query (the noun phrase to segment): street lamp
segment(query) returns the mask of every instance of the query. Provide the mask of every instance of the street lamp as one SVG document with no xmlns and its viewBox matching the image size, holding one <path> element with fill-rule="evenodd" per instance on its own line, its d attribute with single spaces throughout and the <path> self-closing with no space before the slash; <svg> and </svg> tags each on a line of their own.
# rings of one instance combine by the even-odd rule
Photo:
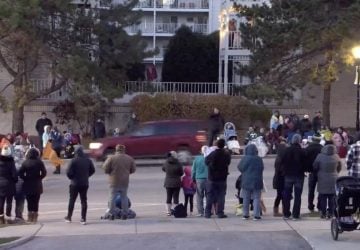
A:
<svg viewBox="0 0 360 250">
<path fill-rule="evenodd" d="M 356 78 L 354 84 L 356 84 L 357 88 L 357 95 L 356 112 L 356 131 L 359 132 L 360 128 L 359 112 L 360 98 L 360 88 L 359 69 L 359 65 L 358 65 L 360 61 L 360 46 L 359 46 L 352 48 L 352 52 L 354 59 L 355 57 L 356 65 Z"/>
</svg>

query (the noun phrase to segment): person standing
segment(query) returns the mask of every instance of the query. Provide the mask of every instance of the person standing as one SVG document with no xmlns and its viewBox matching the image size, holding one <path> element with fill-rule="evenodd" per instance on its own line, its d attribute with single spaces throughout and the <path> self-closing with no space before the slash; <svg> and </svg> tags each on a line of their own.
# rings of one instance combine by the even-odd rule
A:
<svg viewBox="0 0 360 250">
<path fill-rule="evenodd" d="M 75 150 L 75 158 L 71 160 L 69 164 L 66 172 L 67 176 L 71 181 L 69 188 L 69 197 L 68 212 L 65 218 L 65 222 L 71 222 L 72 217 L 75 203 L 78 195 L 80 196 L 81 204 L 81 218 L 80 222 L 82 225 L 86 225 L 87 205 L 87 193 L 89 186 L 89 178 L 95 173 L 95 169 L 92 161 L 85 155 L 81 146 Z"/>
<path fill-rule="evenodd" d="M 179 194 L 181 186 L 181 176 L 184 174 L 183 169 L 181 164 L 177 158 L 177 154 L 175 151 L 171 151 L 168 155 L 165 163 L 163 167 L 162 166 L 162 171 L 166 173 L 164 182 L 164 186 L 166 189 L 167 196 L 166 201 L 166 212 L 169 217 L 171 215 L 172 201 L 175 206 L 180 203 L 179 202 Z"/>
<path fill-rule="evenodd" d="M 94 129 L 94 139 L 98 139 L 103 138 L 106 136 L 106 131 L 104 122 L 100 119 L 99 119 L 95 122 Z"/>
<path fill-rule="evenodd" d="M 357 133 L 356 136 L 355 141 L 356 139 L 356 143 L 351 145 L 349 150 L 348 151 L 346 156 L 346 160 L 345 160 L 348 172 L 348 175 L 356 178 L 360 178 L 360 133 Z"/>
<path fill-rule="evenodd" d="M 320 143 L 321 139 L 321 135 L 319 134 L 314 134 L 316 135 L 312 136 L 312 141 L 309 145 L 305 150 L 306 157 L 305 162 L 305 171 L 309 173 L 308 180 L 308 208 L 310 212 L 314 212 L 315 204 L 314 206 L 315 190 L 318 181 L 317 174 L 313 169 L 313 164 L 316 158 L 321 151 L 323 147 Z M 318 198 L 317 206 L 318 210 L 320 208 L 319 205 L 319 200 Z"/>
<path fill-rule="evenodd" d="M 227 177 L 229 173 L 228 169 L 231 162 L 231 156 L 229 152 L 225 149 L 225 140 L 220 138 L 217 142 L 217 149 L 215 150 L 205 158 L 205 162 L 208 167 L 208 180 L 206 186 L 206 199 L 205 218 L 210 218 L 212 205 L 216 202 L 217 204 L 217 218 L 227 218 L 227 215 L 224 214 L 224 210 L 225 200 L 227 185 Z"/>
<path fill-rule="evenodd" d="M 322 122 L 321 111 L 317 111 L 315 114 L 315 116 L 312 121 L 312 128 L 315 133 L 320 131 L 322 127 Z"/>
<path fill-rule="evenodd" d="M 335 133 L 333 135 L 332 139 L 335 146 L 336 146 L 337 152 L 339 154 L 340 158 L 344 158 L 346 157 L 348 142 L 349 144 L 349 140 L 347 132 L 345 131 L 343 127 L 339 127 Z"/>
<path fill-rule="evenodd" d="M 41 118 L 37 120 L 35 127 L 36 130 L 38 134 L 39 138 L 39 149 L 41 153 L 43 150 L 43 144 L 44 146 L 43 139 L 43 135 L 45 126 L 50 126 L 51 128 L 53 124 L 52 122 L 48 117 L 47 119 L 47 114 L 44 112 L 41 113 Z"/>
<path fill-rule="evenodd" d="M 32 223 L 36 223 L 38 218 L 38 214 L 40 197 L 43 191 L 42 179 L 46 177 L 47 172 L 44 164 L 40 158 L 40 154 L 38 150 L 34 148 L 30 148 L 25 154 L 26 160 L 22 164 L 19 170 L 19 177 L 24 180 L 23 186 L 23 190 L 26 198 L 28 210 L 28 222 Z"/>
<path fill-rule="evenodd" d="M 273 188 L 277 190 L 276 198 L 275 198 L 273 211 L 273 215 L 276 217 L 282 216 L 282 215 L 279 211 L 279 206 L 281 201 L 283 206 L 283 201 L 284 181 L 284 176 L 282 163 L 281 163 L 284 156 L 285 151 L 287 147 L 286 140 L 285 138 L 281 137 L 277 149 L 277 153 L 276 158 L 274 164 L 275 171 L 273 179 Z"/>
<path fill-rule="evenodd" d="M 210 115 L 209 120 L 209 132 L 208 145 L 210 148 L 213 144 L 214 140 L 215 140 L 217 135 L 223 130 L 224 124 L 224 119 L 217 108 L 214 108 L 213 113 Z"/>
<path fill-rule="evenodd" d="M 199 217 L 204 216 L 204 200 L 206 193 L 206 183 L 208 176 L 208 168 L 205 163 L 205 159 L 204 155 L 205 155 L 208 148 L 207 146 L 203 146 L 201 149 L 201 154 L 195 157 L 195 158 L 192 165 L 192 179 L 196 184 L 196 196 L 198 215 Z"/>
<path fill-rule="evenodd" d="M 184 169 L 184 175 L 181 180 L 181 187 L 183 188 L 184 198 L 184 205 L 187 212 L 187 208 L 188 202 L 190 205 L 190 216 L 192 216 L 193 212 L 193 197 L 196 191 L 195 184 L 195 182 L 193 182 L 191 174 L 191 166 L 186 166 Z"/>
<path fill-rule="evenodd" d="M 301 147 L 301 143 L 302 139 L 299 134 L 295 134 L 292 138 L 290 147 L 286 148 L 281 163 L 283 167 L 284 177 L 284 195 L 283 199 L 284 209 L 284 219 L 289 219 L 292 214 L 293 220 L 300 220 L 301 198 L 302 190 L 303 190 L 305 163 L 305 151 Z M 292 198 L 293 188 L 294 190 L 294 202 L 292 212 L 291 214 L 290 210 L 290 202 Z"/>
<path fill-rule="evenodd" d="M 300 132 L 302 136 L 304 139 L 308 139 L 309 136 L 312 136 L 313 132 L 311 131 L 312 129 L 312 124 L 309 118 L 309 115 L 305 114 L 301 120 L 300 123 Z"/>
<path fill-rule="evenodd" d="M 139 123 L 139 121 L 135 113 L 132 113 L 130 118 L 128 122 L 126 131 L 127 133 L 131 132 L 135 129 L 136 129 Z"/>
<path fill-rule="evenodd" d="M 129 176 L 136 171 L 136 167 L 134 159 L 130 156 L 125 153 L 126 149 L 124 145 L 117 144 L 115 150 L 115 155 L 108 157 L 103 166 L 105 173 L 109 175 L 109 180 L 110 192 L 108 204 L 109 212 L 110 216 L 115 216 L 116 205 L 115 204 L 115 197 L 120 193 L 122 201 L 121 203 L 122 207 L 122 210 L 124 213 L 121 219 L 126 220 L 129 208 L 127 192 L 128 192 L 129 180 Z"/>
<path fill-rule="evenodd" d="M 261 208 L 260 203 L 261 195 L 261 191 L 263 188 L 263 173 L 264 167 L 262 159 L 258 156 L 258 152 L 257 147 L 253 144 L 249 144 L 245 149 L 244 156 L 241 160 L 238 166 L 238 169 L 241 173 L 241 191 L 243 199 L 243 219 L 249 219 L 249 214 L 250 200 L 253 199 L 254 212 L 254 216 L 253 220 L 261 220 Z"/>
<path fill-rule="evenodd" d="M 341 170 L 341 161 L 339 157 L 336 152 L 336 149 L 334 145 L 325 145 L 321 152 L 316 158 L 313 165 L 314 172 L 317 172 L 318 180 L 318 188 L 320 205 L 321 217 L 323 219 L 327 218 L 331 218 L 334 216 L 335 206 L 335 185 L 338 174 Z"/>
<path fill-rule="evenodd" d="M 0 162 L 0 225 L 2 224 L 9 223 L 11 218 L 12 203 L 13 197 L 15 194 L 15 186 L 18 179 L 14 160 L 11 154 L 12 153 L 10 147 L 5 146 L 1 149 Z M 4 212 L 5 202 L 6 204 L 6 213 L 4 216 Z M 4 218 L 6 214 L 6 219 Z"/>
<path fill-rule="evenodd" d="M 273 114 L 270 120 L 270 129 L 274 129 L 274 130 L 278 131 L 279 135 L 282 135 L 282 128 L 284 124 L 284 120 L 283 115 L 282 117 L 277 109 Z"/>
<path fill-rule="evenodd" d="M 61 152 L 63 148 L 63 137 L 61 133 L 56 126 L 51 130 L 50 135 L 50 137 L 52 148 L 55 152 L 58 158 L 62 157 L 61 156 Z M 61 165 L 59 164 L 57 164 L 53 173 L 54 174 L 60 174 L 61 172 Z"/>
</svg>

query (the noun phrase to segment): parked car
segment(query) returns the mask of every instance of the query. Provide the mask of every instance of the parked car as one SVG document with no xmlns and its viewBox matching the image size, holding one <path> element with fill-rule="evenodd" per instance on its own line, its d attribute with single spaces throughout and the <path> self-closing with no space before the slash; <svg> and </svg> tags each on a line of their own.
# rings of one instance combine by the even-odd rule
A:
<svg viewBox="0 0 360 250">
<path fill-rule="evenodd" d="M 198 154 L 201 148 L 206 142 L 206 124 L 204 121 L 194 120 L 166 120 L 162 121 L 157 121 L 141 123 L 136 129 L 129 134 L 123 136 L 103 138 L 89 144 L 90 156 L 98 160 L 102 160 L 106 158 L 107 155 L 114 153 L 115 145 L 120 144 L 125 145 L 127 154 L 137 158 L 150 157 L 164 157 L 168 151 L 174 150 L 188 155 Z"/>
</svg>

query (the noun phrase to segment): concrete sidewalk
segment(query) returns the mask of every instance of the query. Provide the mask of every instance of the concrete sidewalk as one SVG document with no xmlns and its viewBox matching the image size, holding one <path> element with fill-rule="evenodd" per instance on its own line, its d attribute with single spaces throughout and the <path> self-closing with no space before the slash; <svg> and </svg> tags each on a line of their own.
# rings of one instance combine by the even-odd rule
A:
<svg viewBox="0 0 360 250">
<path fill-rule="evenodd" d="M 176 234 L 209 235 L 217 235 L 253 233 L 253 234 L 264 233 L 270 233 L 276 235 L 277 231 L 279 237 L 285 233 L 286 237 L 294 237 L 293 233 L 301 235 L 303 239 L 307 242 L 309 249 L 357 249 L 360 241 L 360 233 L 356 231 L 340 234 L 338 243 L 332 240 L 330 230 L 330 220 L 320 220 L 317 218 L 307 218 L 297 221 L 286 221 L 280 218 L 275 218 L 271 216 L 265 216 L 262 221 L 242 220 L 241 217 L 230 216 L 228 219 L 221 219 L 213 218 L 209 219 L 193 217 L 178 219 L 171 217 L 158 217 L 154 218 L 146 217 L 141 217 L 124 221 L 120 220 L 111 221 L 105 220 L 90 220 L 86 226 L 82 226 L 78 222 L 66 223 L 62 221 L 41 221 L 44 224 L 11 226 L 0 229 L 1 237 L 22 237 L 17 242 L 9 243 L 12 245 L 3 245 L 0 249 L 6 249 L 6 247 L 22 244 L 33 238 L 44 237 L 55 238 L 60 236 L 63 237 L 78 236 L 103 237 L 114 235 L 120 236 L 125 235 L 129 236 L 133 235 L 139 236 L 136 238 L 146 240 L 147 235 Z M 289 244 L 287 241 L 283 244 Z"/>
</svg>

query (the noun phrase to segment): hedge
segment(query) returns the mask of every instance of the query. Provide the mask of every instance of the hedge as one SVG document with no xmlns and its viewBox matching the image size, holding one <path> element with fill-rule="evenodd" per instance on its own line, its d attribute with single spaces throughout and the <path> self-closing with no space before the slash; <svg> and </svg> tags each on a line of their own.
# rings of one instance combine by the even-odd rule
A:
<svg viewBox="0 0 360 250">
<path fill-rule="evenodd" d="M 139 120 L 143 122 L 146 121 L 162 120 L 167 119 L 178 119 L 182 118 L 187 119 L 200 119 L 207 120 L 214 107 L 218 108 L 226 121 L 230 121 L 234 123 L 238 129 L 242 129 L 246 128 L 250 125 L 263 126 L 267 126 L 271 117 L 271 111 L 265 107 L 252 104 L 248 101 L 241 97 L 228 96 L 224 95 L 200 95 L 178 94 L 158 94 L 154 96 L 146 95 L 141 95 L 137 96 L 131 101 L 130 105 L 132 109 L 137 115 Z"/>
</svg>

